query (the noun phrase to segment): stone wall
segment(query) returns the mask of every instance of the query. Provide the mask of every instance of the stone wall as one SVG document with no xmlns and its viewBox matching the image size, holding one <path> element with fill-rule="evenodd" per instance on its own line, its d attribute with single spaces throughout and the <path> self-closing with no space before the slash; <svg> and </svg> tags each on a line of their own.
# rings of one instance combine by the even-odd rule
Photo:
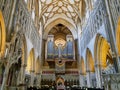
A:
<svg viewBox="0 0 120 90">
<path fill-rule="evenodd" d="M 108 4 L 110 8 L 110 13 L 112 17 L 114 29 L 116 30 L 118 21 L 118 18 L 120 18 L 120 0 L 108 0 Z"/>
<path fill-rule="evenodd" d="M 0 0 L 0 10 L 2 11 L 5 22 L 5 25 L 8 26 L 10 17 L 12 15 L 10 15 L 12 8 L 12 7 L 14 0 Z"/>
<path fill-rule="evenodd" d="M 40 46 L 40 36 L 38 31 L 37 28 L 36 28 L 34 23 L 31 17 L 30 11 L 29 13 L 28 10 L 26 6 L 27 6 L 25 2 L 23 0 L 19 0 L 16 11 L 17 15 L 16 13 L 16 19 L 15 19 L 17 24 L 17 21 L 20 25 L 22 32 L 24 32 L 25 36 L 29 39 L 30 39 L 30 40 L 32 43 L 35 50 L 36 51 L 39 53 L 40 53 L 40 49 L 41 51 Z"/>
<path fill-rule="evenodd" d="M 15 29 L 16 24 L 19 24 L 20 27 L 18 28 L 22 31 L 20 32 L 23 32 L 28 39 L 30 39 L 31 43 L 32 41 L 33 46 L 38 53 L 40 53 L 40 37 L 39 33 L 37 29 L 37 27 L 35 27 L 35 25 L 31 17 L 31 13 L 29 12 L 28 11 L 26 3 L 25 4 L 24 0 L 18 0 L 20 1 L 14 0 L 0 0 L 0 10 L 1 10 L 5 21 L 6 29 L 6 33 L 8 34 L 9 26 L 11 24 L 12 29 L 11 27 L 10 29 L 11 29 L 13 30 L 9 33 L 11 34 Z M 10 20 L 12 16 L 13 14 L 13 20 L 12 18 L 11 23 L 10 22 Z M 14 10 L 12 9 L 15 8 L 15 12 L 11 11 Z M 15 4 L 15 6 L 13 7 L 13 4 Z M 7 36 L 8 39 L 8 35 Z"/>
<path fill-rule="evenodd" d="M 98 31 L 101 26 L 105 23 L 106 12 L 105 8 L 105 4 L 103 0 L 98 0 L 98 2 L 97 0 L 94 8 L 91 12 L 88 20 L 86 25 L 83 27 L 82 28 L 82 35 L 81 33 L 82 36 L 80 38 L 80 45 L 81 43 L 80 47 L 80 51 L 84 51 L 84 50 L 87 46 L 88 44 Z"/>
<path fill-rule="evenodd" d="M 108 75 L 103 75 L 102 74 L 103 78 L 104 83 L 103 83 L 105 86 L 105 90 L 120 90 L 120 74 L 106 74 Z"/>
</svg>

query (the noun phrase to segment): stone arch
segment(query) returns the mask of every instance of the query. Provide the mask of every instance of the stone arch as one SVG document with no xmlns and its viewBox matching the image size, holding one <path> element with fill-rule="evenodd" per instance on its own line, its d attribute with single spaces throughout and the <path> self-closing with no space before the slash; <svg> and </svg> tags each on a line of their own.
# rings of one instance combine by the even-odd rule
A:
<svg viewBox="0 0 120 90">
<path fill-rule="evenodd" d="M 16 49 L 20 49 L 22 55 L 21 56 L 18 60 L 18 63 L 16 64 L 11 65 L 13 66 L 14 69 L 15 65 L 16 65 L 17 67 L 16 71 L 18 72 L 16 80 L 14 82 L 18 85 L 24 82 L 22 81 L 25 79 L 24 72 L 23 68 L 25 68 L 27 64 L 27 44 L 25 34 L 24 36 L 23 32 L 20 31 L 22 30 L 18 31 L 17 36 L 15 42 L 17 39 L 18 43 L 19 41 L 18 46 L 20 46 L 20 47 Z M 11 75 L 14 76 L 14 75 L 15 74 Z M 10 69 L 9 72 L 11 71 Z M 12 68 L 11 67 L 11 69 L 12 69 Z"/>
<path fill-rule="evenodd" d="M 118 53 L 119 57 L 120 55 L 120 16 L 119 18 L 117 27 L 116 36 L 116 42 Z"/>
<path fill-rule="evenodd" d="M 95 64 L 98 65 L 103 69 L 105 69 L 107 66 L 107 60 L 109 56 L 109 61 L 112 65 L 113 64 L 111 52 L 110 46 L 107 40 L 99 34 L 97 34 L 94 47 L 94 54 L 95 60 Z"/>
<path fill-rule="evenodd" d="M 27 43 L 25 35 L 23 34 L 24 33 L 19 30 L 16 35 L 15 40 L 15 50 L 17 50 L 18 48 L 18 53 L 20 48 L 21 53 L 22 51 L 21 61 L 22 63 L 20 64 L 24 65 L 25 64 L 26 66 L 27 58 Z"/>
<path fill-rule="evenodd" d="M 32 69 L 33 72 L 35 68 L 35 58 L 34 51 L 33 47 L 30 51 L 27 62 L 27 65 L 26 69 L 29 73 Z"/>
<path fill-rule="evenodd" d="M 4 56 L 5 50 L 6 36 L 5 24 L 3 16 L 1 10 L 0 12 L 0 58 Z"/>
<path fill-rule="evenodd" d="M 56 78 L 56 82 L 57 86 L 61 85 L 59 84 L 64 85 L 64 78 L 59 76 L 59 77 Z"/>
<path fill-rule="evenodd" d="M 87 48 L 86 53 L 86 61 L 87 59 L 86 64 L 86 70 L 90 71 L 91 72 L 95 72 L 94 62 L 91 51 Z"/>
<path fill-rule="evenodd" d="M 49 22 L 45 28 L 44 34 L 43 37 L 44 38 L 46 39 L 49 32 L 54 26 L 58 24 L 62 24 L 68 28 L 71 32 L 75 40 L 77 38 L 77 34 L 76 29 L 73 24 L 71 24 L 68 20 L 64 20 L 66 19 L 59 17 L 61 18 L 58 18 L 54 20 L 53 19 L 50 23 Z"/>
<path fill-rule="evenodd" d="M 35 73 L 40 73 L 40 62 L 39 57 L 38 57 L 35 64 Z"/>
<path fill-rule="evenodd" d="M 85 63 L 83 58 L 82 56 L 80 63 L 80 72 L 82 75 L 86 75 L 86 70 Z"/>
</svg>

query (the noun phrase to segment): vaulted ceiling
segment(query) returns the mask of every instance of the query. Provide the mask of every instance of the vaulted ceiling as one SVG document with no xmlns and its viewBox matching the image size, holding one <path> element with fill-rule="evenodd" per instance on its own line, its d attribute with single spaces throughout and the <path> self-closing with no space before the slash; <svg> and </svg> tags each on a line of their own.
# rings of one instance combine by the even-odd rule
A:
<svg viewBox="0 0 120 90">
<path fill-rule="evenodd" d="M 50 19 L 58 15 L 60 15 L 70 19 L 74 22 L 75 22 L 78 17 L 78 13 L 76 13 L 76 11 L 80 11 L 80 8 L 76 8 L 79 7 L 80 0 L 42 0 L 40 1 L 41 7 L 42 13 L 41 13 L 43 17 L 45 22 L 46 22 Z"/>
<path fill-rule="evenodd" d="M 59 17 L 63 18 L 62 17 L 66 18 L 69 22 L 76 24 L 78 19 L 80 20 L 81 16 L 83 16 L 86 8 L 85 0 L 34 0 L 32 1 L 35 6 L 36 17 L 37 16 L 39 16 L 39 20 L 40 19 L 42 18 L 44 22 L 44 27 L 45 25 L 46 24 L 54 18 L 58 17 L 61 18 Z M 32 5 L 31 8 L 33 8 Z M 30 2 L 29 0 L 27 1 Z"/>
<path fill-rule="evenodd" d="M 52 29 L 49 29 L 54 27 L 55 30 L 56 25 L 61 24 L 62 24 L 69 29 L 74 36 L 75 39 L 77 34 L 76 28 L 77 30 L 77 25 L 78 21 L 81 22 L 81 19 L 85 16 L 86 8 L 86 0 L 25 0 L 27 3 L 28 10 L 30 10 L 30 12 L 35 12 L 34 16 L 32 17 L 35 17 L 35 24 L 37 25 L 39 25 L 39 22 L 43 22 L 42 23 L 44 30 L 45 34 L 44 37 L 46 37 L 50 30 Z M 37 21 L 37 24 L 36 23 Z"/>
</svg>

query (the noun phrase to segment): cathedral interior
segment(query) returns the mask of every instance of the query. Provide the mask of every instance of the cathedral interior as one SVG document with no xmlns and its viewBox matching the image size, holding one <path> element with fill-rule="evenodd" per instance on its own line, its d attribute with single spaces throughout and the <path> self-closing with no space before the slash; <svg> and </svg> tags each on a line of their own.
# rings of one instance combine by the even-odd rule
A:
<svg viewBox="0 0 120 90">
<path fill-rule="evenodd" d="M 120 0 L 0 0 L 0 90 L 120 90 Z"/>
</svg>

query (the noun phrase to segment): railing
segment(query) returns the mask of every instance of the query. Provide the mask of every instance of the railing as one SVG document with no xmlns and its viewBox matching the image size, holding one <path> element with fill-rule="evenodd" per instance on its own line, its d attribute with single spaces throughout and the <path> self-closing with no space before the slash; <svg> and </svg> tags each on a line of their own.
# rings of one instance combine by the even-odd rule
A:
<svg viewBox="0 0 120 90">
<path fill-rule="evenodd" d="M 80 39 L 81 47 L 81 51 L 83 51 L 86 47 L 87 45 L 91 40 L 97 32 L 102 25 L 104 24 L 106 15 L 105 5 L 104 0 L 97 0 L 95 6 L 93 10 L 92 10 L 86 25 L 82 28 L 82 32 L 83 30 L 82 35 Z"/>
<path fill-rule="evenodd" d="M 105 86 L 105 90 L 120 90 L 120 74 L 104 74 L 106 75 L 102 75 L 104 84 L 103 85 Z"/>
</svg>

